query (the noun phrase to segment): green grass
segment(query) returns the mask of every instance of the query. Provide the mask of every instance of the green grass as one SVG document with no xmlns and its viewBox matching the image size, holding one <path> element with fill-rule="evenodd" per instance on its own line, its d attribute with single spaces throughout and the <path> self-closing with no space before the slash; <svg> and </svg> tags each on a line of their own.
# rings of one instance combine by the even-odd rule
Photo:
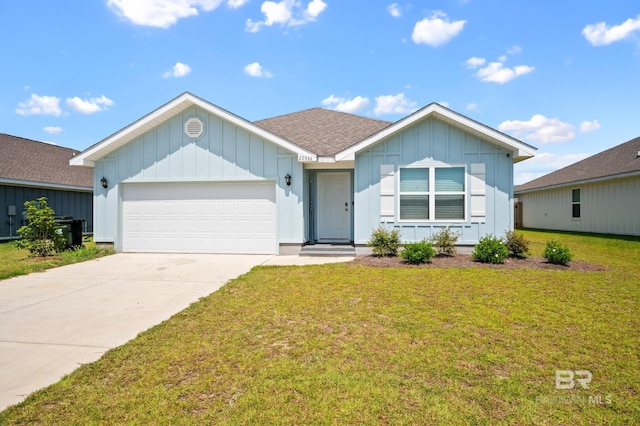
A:
<svg viewBox="0 0 640 426">
<path fill-rule="evenodd" d="M 589 272 L 522 269 L 506 270 L 475 268 L 427 269 L 374 268 L 345 264 L 298 267 L 258 267 L 127 344 L 108 352 L 99 362 L 83 366 L 64 379 L 0 414 L 0 423 L 17 424 L 325 424 L 473 424 L 480 425 L 511 424 L 639 424 L 640 411 L 640 240 L 526 231 L 533 254 L 539 257 L 546 241 L 553 238 L 569 245 L 576 259 L 606 265 L 606 272 Z M 555 370 L 589 370 L 594 375 L 589 389 L 555 390 Z"/>
<path fill-rule="evenodd" d="M 85 243 L 85 248 L 73 251 L 67 251 L 43 258 L 39 257 L 30 257 L 28 251 L 15 248 L 14 242 L 5 242 L 0 244 L 0 280 L 16 276 L 23 275 L 65 265 L 84 261 L 107 255 L 112 254 L 114 250 L 97 248 L 93 242 Z"/>
</svg>

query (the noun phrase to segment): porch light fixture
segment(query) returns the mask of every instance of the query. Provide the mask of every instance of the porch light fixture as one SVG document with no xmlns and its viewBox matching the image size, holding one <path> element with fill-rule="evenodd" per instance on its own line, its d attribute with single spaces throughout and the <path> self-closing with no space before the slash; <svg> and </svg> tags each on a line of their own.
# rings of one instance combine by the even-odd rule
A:
<svg viewBox="0 0 640 426">
<path fill-rule="evenodd" d="M 287 173 L 284 178 L 287 186 L 291 186 L 291 175 L 288 173 Z"/>
<path fill-rule="evenodd" d="M 104 189 L 108 188 L 108 180 L 103 176 L 100 181 L 101 184 Z"/>
</svg>

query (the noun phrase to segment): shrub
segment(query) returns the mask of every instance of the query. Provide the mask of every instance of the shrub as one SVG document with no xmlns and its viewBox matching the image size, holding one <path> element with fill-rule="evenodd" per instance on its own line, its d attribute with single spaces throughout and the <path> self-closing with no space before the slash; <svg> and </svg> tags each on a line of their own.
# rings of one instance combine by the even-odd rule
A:
<svg viewBox="0 0 640 426">
<path fill-rule="evenodd" d="M 431 243 L 425 239 L 419 242 L 409 243 L 404 244 L 404 249 L 400 253 L 401 257 L 411 264 L 420 264 L 427 263 L 435 254 L 435 249 L 433 248 Z"/>
<path fill-rule="evenodd" d="M 396 257 L 400 246 L 400 232 L 396 229 L 387 229 L 381 225 L 381 226 L 374 230 L 368 243 L 368 245 L 372 248 L 374 255 L 382 257 Z"/>
<path fill-rule="evenodd" d="M 54 210 L 48 205 L 46 197 L 41 197 L 34 201 L 27 201 L 24 203 L 25 209 L 25 213 L 28 223 L 17 230 L 18 235 L 23 238 L 15 243 L 18 248 L 28 250 L 32 256 L 49 256 L 55 251 L 62 251 L 66 243 L 64 236 L 56 231 L 60 230 L 54 219 L 55 215 Z"/>
<path fill-rule="evenodd" d="M 479 262 L 497 264 L 503 263 L 504 258 L 507 256 L 508 252 L 504 242 L 500 239 L 492 235 L 488 235 L 481 238 L 478 244 L 474 248 L 472 255 L 472 259 Z"/>
<path fill-rule="evenodd" d="M 547 242 L 545 248 L 543 252 L 543 256 L 549 263 L 566 266 L 571 260 L 572 258 L 569 247 L 553 240 Z"/>
<path fill-rule="evenodd" d="M 507 249 L 509 257 L 513 257 L 522 259 L 527 257 L 528 252 L 529 248 L 529 241 L 525 239 L 523 234 L 507 230 L 505 236 L 504 243 Z"/>
<path fill-rule="evenodd" d="M 459 233 L 451 231 L 450 226 L 439 231 L 433 235 L 430 239 L 435 250 L 437 255 L 455 256 L 456 250 L 455 245 L 460 235 Z"/>
</svg>

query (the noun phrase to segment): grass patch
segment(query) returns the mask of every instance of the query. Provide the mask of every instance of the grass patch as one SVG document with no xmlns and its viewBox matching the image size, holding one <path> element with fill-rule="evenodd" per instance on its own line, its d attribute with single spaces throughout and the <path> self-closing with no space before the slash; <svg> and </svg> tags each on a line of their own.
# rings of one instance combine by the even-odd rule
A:
<svg viewBox="0 0 640 426">
<path fill-rule="evenodd" d="M 556 271 L 523 269 L 503 270 L 468 268 L 433 269 L 373 268 L 351 263 L 302 267 L 258 267 L 125 345 L 110 351 L 99 361 L 80 368 L 56 384 L 30 396 L 26 401 L 0 414 L 0 423 L 62 424 L 392 424 L 632 424 L 640 422 L 640 299 L 640 241 L 525 231 L 533 255 L 540 256 L 546 240 L 553 238 L 569 245 L 576 259 L 603 264 L 607 272 Z M 590 389 L 555 390 L 556 369 L 592 371 Z"/>
<path fill-rule="evenodd" d="M 16 248 L 15 242 L 5 242 L 0 244 L 0 280 L 16 276 L 23 275 L 69 264 L 81 262 L 115 253 L 112 249 L 97 248 L 94 242 L 85 243 L 85 248 L 72 251 L 67 251 L 46 257 L 30 257 L 28 251 Z"/>
</svg>

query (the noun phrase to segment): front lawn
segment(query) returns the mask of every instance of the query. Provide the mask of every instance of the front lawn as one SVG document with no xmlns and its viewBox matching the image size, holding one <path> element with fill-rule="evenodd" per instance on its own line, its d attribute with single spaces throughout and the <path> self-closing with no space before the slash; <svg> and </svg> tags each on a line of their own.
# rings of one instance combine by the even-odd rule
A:
<svg viewBox="0 0 640 426">
<path fill-rule="evenodd" d="M 0 414 L 0 423 L 39 424 L 338 424 L 638 424 L 640 418 L 640 240 L 527 231 L 534 254 L 540 256 L 546 240 L 554 238 L 569 245 L 578 260 L 600 264 L 608 269 L 599 273 L 567 270 L 464 268 L 376 268 L 354 263 L 299 267 L 258 267 L 125 345 L 108 352 L 100 361 L 84 366 L 62 380 Z M 556 389 L 556 370 L 585 370 L 593 374 L 586 390 L 576 380 L 574 389 Z M 574 373 L 577 380 L 586 373 Z"/>
<path fill-rule="evenodd" d="M 73 251 L 67 251 L 46 257 L 30 257 L 28 251 L 16 248 L 14 242 L 4 242 L 0 244 L 0 280 L 16 276 L 44 270 L 69 264 L 80 262 L 114 253 L 113 250 L 97 248 L 93 242 L 85 243 L 86 248 Z"/>
</svg>

